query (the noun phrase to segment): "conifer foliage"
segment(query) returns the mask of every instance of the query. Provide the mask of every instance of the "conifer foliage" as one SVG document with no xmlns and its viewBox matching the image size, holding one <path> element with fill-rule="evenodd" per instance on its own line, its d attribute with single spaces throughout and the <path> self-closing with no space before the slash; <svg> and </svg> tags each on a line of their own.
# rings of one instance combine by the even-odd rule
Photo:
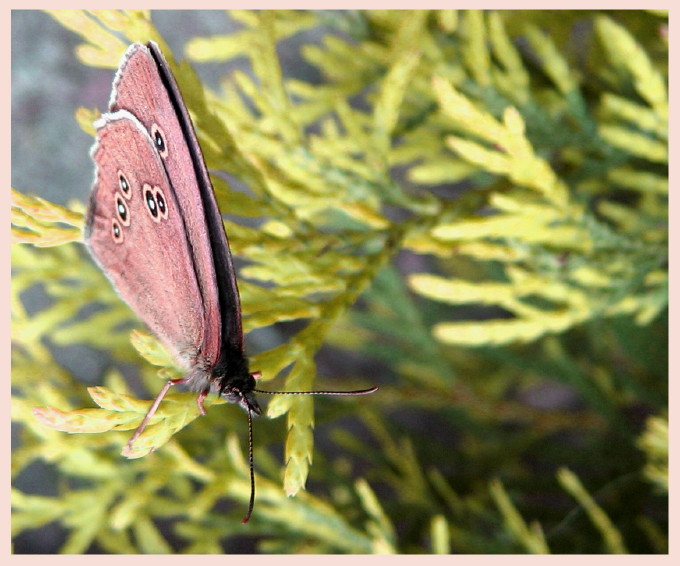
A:
<svg viewBox="0 0 680 566">
<path fill-rule="evenodd" d="M 19 430 L 11 467 L 16 479 L 34 462 L 46 462 L 60 478 L 58 495 L 48 496 L 12 489 L 13 535 L 56 522 L 66 530 L 63 553 L 233 553 L 232 537 L 254 537 L 253 550 L 265 553 L 667 553 L 668 434 L 667 401 L 668 228 L 668 159 L 667 14 L 662 12 L 304 11 L 230 11 L 241 28 L 231 35 L 193 38 L 182 53 L 172 53 L 146 11 L 61 11 L 49 13 L 83 40 L 75 54 L 84 65 L 114 69 L 129 42 L 155 40 L 168 58 L 195 124 L 236 260 L 251 367 L 262 372 L 261 389 L 318 390 L 319 360 L 340 359 L 341 388 L 381 386 L 374 396 L 336 400 L 283 396 L 269 400 L 265 417 L 255 421 L 256 507 L 247 531 L 239 522 L 249 495 L 245 417 L 212 395 L 206 401 L 207 417 L 199 417 L 194 394 L 171 391 L 127 460 L 119 453 L 166 378 L 180 375 L 164 351 L 118 297 L 82 249 L 84 201 L 63 207 L 35 195 L 39 186 L 12 189 L 12 419 Z M 90 346 L 112 357 L 111 370 L 89 389 L 59 366 L 50 346 Z M 321 40 L 303 46 L 300 53 L 321 79 L 315 84 L 283 75 L 276 46 L 300 32 L 323 29 Z M 251 70 L 226 76 L 217 90 L 205 87 L 194 69 L 245 57 Z M 37 285 L 50 300 L 37 313 L 26 310 L 22 294 Z M 119 368 L 135 364 L 146 393 L 137 395 Z M 79 108 L 74 116 L 88 133 L 100 110 Z"/>
</svg>

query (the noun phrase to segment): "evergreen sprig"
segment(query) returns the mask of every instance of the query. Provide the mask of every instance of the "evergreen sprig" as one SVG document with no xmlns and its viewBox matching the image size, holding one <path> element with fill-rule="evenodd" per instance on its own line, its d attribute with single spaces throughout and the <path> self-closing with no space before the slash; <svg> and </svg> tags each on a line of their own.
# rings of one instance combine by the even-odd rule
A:
<svg viewBox="0 0 680 566">
<path fill-rule="evenodd" d="M 314 447 L 314 398 L 281 396 L 268 402 L 267 417 L 287 417 L 286 439 L 263 419 L 256 426 L 257 502 L 250 533 L 263 536 L 258 549 L 267 552 L 365 553 L 428 552 L 664 552 L 663 518 L 646 516 L 643 484 L 623 481 L 629 471 L 667 495 L 667 433 L 656 416 L 642 437 L 625 415 L 642 398 L 651 413 L 665 414 L 667 374 L 661 345 L 668 302 L 668 97 L 663 42 L 649 35 L 668 15 L 646 13 L 642 25 L 623 13 L 434 11 L 231 11 L 242 28 L 230 36 L 196 37 L 185 46 L 189 61 L 178 62 L 154 26 L 149 11 L 49 11 L 51 16 L 83 39 L 75 54 L 86 65 L 114 69 L 129 42 L 155 40 L 168 59 L 194 121 L 215 188 L 234 256 L 246 260 L 238 275 L 247 338 L 289 322 L 288 337 L 251 355 L 251 365 L 275 389 L 313 389 L 319 353 L 329 347 L 366 355 L 387 370 L 380 394 L 348 404 L 330 404 L 324 417 L 354 414 L 366 431 L 361 437 L 334 430 L 332 441 L 350 456 L 330 457 Z M 52 347 L 87 346 L 107 351 L 117 365 L 137 362 L 144 387 L 155 393 L 164 379 L 181 375 L 153 336 L 131 329 L 135 319 L 81 250 L 84 205 L 60 206 L 13 189 L 12 420 L 22 425 L 11 473 L 17 478 L 33 461 L 49 461 L 65 479 L 56 497 L 12 491 L 15 535 L 58 520 L 69 532 L 61 552 L 171 553 L 175 549 L 158 521 L 171 520 L 186 553 L 222 553 L 221 539 L 237 532 L 239 510 L 223 512 L 220 501 L 248 502 L 249 480 L 242 444 L 244 421 L 223 423 L 224 400 L 207 398 L 208 417 L 200 418 L 194 394 L 170 392 L 126 461 L 116 456 L 148 407 L 114 369 L 95 387 L 86 388 L 55 360 Z M 276 52 L 280 42 L 323 25 L 327 33 L 319 42 L 302 46 L 301 55 L 322 77 L 321 85 L 286 77 Z M 190 64 L 226 61 L 245 56 L 251 72 L 234 72 L 216 92 L 204 86 Z M 579 402 L 544 407 L 533 392 L 547 382 L 567 389 Z M 588 23 L 590 43 L 578 52 L 568 36 L 575 21 Z M 589 489 L 612 484 L 631 508 L 624 511 Z M 311 469 L 327 480 L 328 494 L 319 497 L 303 491 Z M 24 306 L 24 293 L 39 288 L 49 304 L 31 313 Z M 98 111 L 79 108 L 75 118 L 89 134 Z M 267 449 L 267 442 L 285 446 L 283 471 Z M 560 453 L 553 439 L 574 436 L 577 449 Z M 535 505 L 530 494 L 557 502 L 557 510 Z M 408 420 L 427 414 L 422 427 L 409 427 Z M 552 473 L 532 474 L 534 460 Z M 360 460 L 371 467 L 365 474 L 353 469 Z"/>
</svg>

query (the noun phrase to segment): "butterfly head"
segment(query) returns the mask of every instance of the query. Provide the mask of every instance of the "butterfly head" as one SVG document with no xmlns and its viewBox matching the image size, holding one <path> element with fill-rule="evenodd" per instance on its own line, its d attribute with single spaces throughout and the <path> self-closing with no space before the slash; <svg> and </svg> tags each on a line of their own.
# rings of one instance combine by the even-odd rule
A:
<svg viewBox="0 0 680 566">
<path fill-rule="evenodd" d="M 260 416 L 262 411 L 255 397 L 254 392 L 246 389 L 242 389 L 230 382 L 226 387 L 221 387 L 220 393 L 228 402 L 240 405 L 245 410 Z"/>
<path fill-rule="evenodd" d="M 225 346 L 222 351 L 222 355 L 220 360 L 211 371 L 211 379 L 215 392 L 226 399 L 229 403 L 238 404 L 249 413 L 260 415 L 262 411 L 255 397 L 256 379 L 260 376 L 260 372 L 250 373 L 248 362 L 240 349 L 234 348 L 229 348 Z"/>
<path fill-rule="evenodd" d="M 245 373 L 247 374 L 233 375 L 220 380 L 219 391 L 219 395 L 225 398 L 228 402 L 240 405 L 243 409 L 256 415 L 260 415 L 262 411 L 255 397 L 254 389 L 255 387 L 255 376 L 260 374 Z"/>
</svg>

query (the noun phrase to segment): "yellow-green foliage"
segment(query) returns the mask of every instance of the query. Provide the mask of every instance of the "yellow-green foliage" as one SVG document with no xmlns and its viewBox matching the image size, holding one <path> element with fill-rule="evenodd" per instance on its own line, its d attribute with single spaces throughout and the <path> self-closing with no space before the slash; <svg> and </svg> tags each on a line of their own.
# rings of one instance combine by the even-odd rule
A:
<svg viewBox="0 0 680 566">
<path fill-rule="evenodd" d="M 391 377 L 372 397 L 329 402 L 336 414 L 354 415 L 368 431 L 366 440 L 335 429 L 333 439 L 346 456 L 329 459 L 314 451 L 314 400 L 310 397 L 272 397 L 266 415 L 287 418 L 287 439 L 280 439 L 281 422 L 256 422 L 257 502 L 248 534 L 264 535 L 261 552 L 425 553 L 474 552 L 664 552 L 667 518 L 659 514 L 659 494 L 629 493 L 647 482 L 667 488 L 667 467 L 658 462 L 666 442 L 653 419 L 641 441 L 628 411 L 665 412 L 666 365 L 668 152 L 667 46 L 659 30 L 668 23 L 664 13 L 420 11 L 301 12 L 231 11 L 242 28 L 231 35 L 193 38 L 183 54 L 172 53 L 145 11 L 50 11 L 53 17 L 82 38 L 75 54 L 83 64 L 114 69 L 129 42 L 155 40 L 167 56 L 194 121 L 209 170 L 227 172 L 250 190 L 234 191 L 221 176 L 212 178 L 234 255 L 247 261 L 239 273 L 245 332 L 297 320 L 297 333 L 280 345 L 251 355 L 251 367 L 262 372 L 263 389 L 314 389 L 315 356 L 324 345 L 373 357 L 389 369 Z M 208 417 L 200 418 L 193 393 L 170 392 L 126 461 L 117 454 L 147 409 L 115 369 L 96 387 L 85 388 L 57 364 L 48 346 L 86 345 L 108 352 L 117 364 L 138 363 L 144 384 L 154 395 L 165 379 L 179 374 L 153 337 L 128 326 L 134 317 L 82 251 L 83 203 L 62 207 L 28 194 L 34 186 L 13 189 L 12 419 L 22 427 L 11 470 L 16 477 L 36 459 L 51 463 L 65 479 L 57 498 L 13 491 L 14 534 L 58 520 L 69 532 L 61 552 L 84 553 L 95 544 L 104 552 L 173 552 L 156 521 L 173 517 L 185 553 L 220 553 L 224 538 L 244 531 L 238 520 L 249 495 L 244 419 L 213 396 L 206 400 Z M 276 43 L 324 24 L 333 32 L 300 50 L 324 78 L 318 85 L 283 76 Z M 203 86 L 191 65 L 222 62 L 244 56 L 253 70 L 226 76 L 217 92 Z M 579 405 L 546 407 L 525 400 L 546 382 L 570 388 Z M 37 285 L 52 299 L 47 308 L 28 314 L 21 294 Z M 445 434 L 412 428 L 394 415 L 413 415 L 422 410 Z M 309 474 L 317 467 L 329 493 L 303 491 Z M 98 110 L 80 108 L 74 115 L 89 133 Z M 284 468 L 265 448 L 284 443 Z M 224 497 L 239 504 L 227 513 L 213 508 Z M 354 386 L 373 385 L 371 374 L 351 376 Z M 365 476 L 352 469 L 359 456 L 370 464 Z M 576 24 L 589 41 L 573 42 L 570 32 Z"/>
<path fill-rule="evenodd" d="M 651 417 L 647 420 L 645 432 L 641 435 L 638 443 L 640 448 L 646 453 L 647 461 L 644 472 L 648 480 L 656 484 L 660 491 L 667 493 L 669 480 L 668 475 L 668 461 L 669 457 L 668 438 L 668 419 L 665 417 Z"/>
</svg>

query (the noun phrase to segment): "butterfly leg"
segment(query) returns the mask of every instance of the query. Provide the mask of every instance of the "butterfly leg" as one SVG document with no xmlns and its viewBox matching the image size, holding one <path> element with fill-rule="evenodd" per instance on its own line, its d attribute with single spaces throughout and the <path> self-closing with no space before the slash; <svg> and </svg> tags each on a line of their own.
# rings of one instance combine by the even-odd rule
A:
<svg viewBox="0 0 680 566">
<path fill-rule="evenodd" d="M 198 408 L 201 414 L 201 415 L 205 416 L 207 414 L 203 404 L 206 397 L 208 396 L 210 389 L 206 389 L 202 391 L 201 392 L 197 398 L 197 402 Z"/>
<path fill-rule="evenodd" d="M 174 385 L 180 384 L 186 381 L 183 379 L 176 379 L 174 380 L 169 380 L 164 386 L 159 393 L 140 424 L 133 435 L 128 442 L 123 452 L 123 455 L 127 455 L 131 452 L 133 444 L 142 433 L 150 420 L 157 410 L 163 398 L 169 389 Z"/>
</svg>

